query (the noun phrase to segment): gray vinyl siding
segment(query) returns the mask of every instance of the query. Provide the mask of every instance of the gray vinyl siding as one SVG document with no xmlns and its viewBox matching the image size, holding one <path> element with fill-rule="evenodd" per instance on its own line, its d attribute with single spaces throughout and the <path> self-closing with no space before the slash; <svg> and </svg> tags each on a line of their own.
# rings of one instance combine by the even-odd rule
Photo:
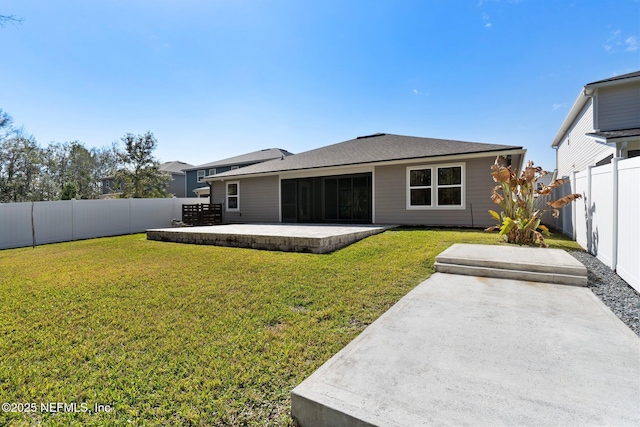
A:
<svg viewBox="0 0 640 427">
<path fill-rule="evenodd" d="M 225 211 L 225 222 L 232 223 L 250 223 L 265 222 L 270 223 L 279 222 L 279 176 L 266 176 L 268 177 L 248 178 L 236 180 L 230 178 L 228 182 L 239 181 L 240 208 L 239 212 L 233 211 L 231 212 Z M 226 181 L 217 181 L 213 183 L 213 203 L 220 203 L 224 201 L 226 196 Z"/>
<path fill-rule="evenodd" d="M 557 150 L 557 168 L 559 177 L 570 176 L 573 171 L 581 171 L 586 169 L 590 165 L 594 165 L 599 161 L 614 153 L 615 149 L 586 136 L 586 134 L 594 132 L 593 119 L 593 105 L 591 100 L 590 100 L 564 137 Z"/>
<path fill-rule="evenodd" d="M 180 198 L 185 197 L 185 175 L 172 174 L 172 177 L 170 181 L 167 189 L 168 193 Z"/>
<path fill-rule="evenodd" d="M 465 163 L 465 169 L 465 209 L 453 209 L 407 210 L 406 205 L 406 173 L 407 167 L 435 164 L 442 165 L 449 162 L 418 162 L 414 164 L 408 164 L 376 167 L 374 175 L 375 222 L 379 224 L 422 225 L 430 226 L 485 227 L 496 224 L 488 213 L 488 209 L 495 209 L 496 205 L 490 200 L 491 190 L 495 185 L 490 174 L 495 157 L 483 157 L 485 158 L 468 159 L 461 162 L 450 162 L 452 164 Z"/>
<path fill-rule="evenodd" d="M 598 121 L 597 125 L 601 131 L 626 129 L 636 128 L 640 127 L 640 83 L 631 83 L 617 86 L 600 88 L 597 95 L 598 109 Z"/>
</svg>

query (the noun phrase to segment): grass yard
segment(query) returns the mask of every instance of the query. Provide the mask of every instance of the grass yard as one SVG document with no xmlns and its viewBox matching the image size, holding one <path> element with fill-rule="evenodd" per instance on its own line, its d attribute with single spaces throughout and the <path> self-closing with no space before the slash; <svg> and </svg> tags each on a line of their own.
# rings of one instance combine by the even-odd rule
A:
<svg viewBox="0 0 640 427">
<path fill-rule="evenodd" d="M 0 425 L 163 425 L 290 425 L 290 391 L 429 274 L 436 255 L 455 242 L 497 244 L 499 236 L 478 231 L 408 229 L 388 231 L 328 255 L 298 254 L 147 241 L 144 234 L 98 239 L 0 251 L 0 402 L 14 403 L 14 412 L 0 412 Z M 552 247 L 578 249 L 576 244 L 560 236 L 547 239 Z"/>
</svg>

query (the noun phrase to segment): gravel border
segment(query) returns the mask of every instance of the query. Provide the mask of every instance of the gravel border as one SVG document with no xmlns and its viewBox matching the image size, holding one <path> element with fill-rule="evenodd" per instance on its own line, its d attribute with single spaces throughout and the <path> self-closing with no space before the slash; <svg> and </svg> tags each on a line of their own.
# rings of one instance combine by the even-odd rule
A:
<svg viewBox="0 0 640 427">
<path fill-rule="evenodd" d="M 588 270 L 588 286 L 599 299 L 621 320 L 637 335 L 640 336 L 640 294 L 613 271 L 592 255 L 582 251 L 566 251 L 582 263 Z"/>
</svg>

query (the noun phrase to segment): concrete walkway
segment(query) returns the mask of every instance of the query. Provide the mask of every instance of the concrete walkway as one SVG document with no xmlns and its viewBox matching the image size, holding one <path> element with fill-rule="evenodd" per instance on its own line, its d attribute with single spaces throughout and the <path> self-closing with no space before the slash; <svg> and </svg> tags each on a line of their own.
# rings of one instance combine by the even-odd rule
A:
<svg viewBox="0 0 640 427">
<path fill-rule="evenodd" d="M 630 330 L 587 288 L 519 280 L 436 273 L 414 289 L 292 392 L 292 415 L 302 426 L 337 426 L 516 425 L 531 426 L 640 425 L 640 339 Z"/>
</svg>

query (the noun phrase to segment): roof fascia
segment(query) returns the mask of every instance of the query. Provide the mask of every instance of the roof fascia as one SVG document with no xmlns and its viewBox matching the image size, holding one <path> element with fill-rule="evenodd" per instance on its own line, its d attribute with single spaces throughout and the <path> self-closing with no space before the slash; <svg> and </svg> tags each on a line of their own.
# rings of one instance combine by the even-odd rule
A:
<svg viewBox="0 0 640 427">
<path fill-rule="evenodd" d="M 360 168 L 364 169 L 379 166 L 384 166 L 408 164 L 419 162 L 432 162 L 453 161 L 478 158 L 512 155 L 521 155 L 523 159 L 527 149 L 519 148 L 499 150 L 494 151 L 438 156 L 421 157 L 398 160 L 382 161 L 376 162 L 358 163 L 346 165 L 308 168 L 249 174 L 237 174 L 226 176 L 213 175 L 208 177 L 203 178 L 203 181 L 209 182 L 271 176 L 276 175 L 295 174 L 319 171 L 313 175 L 318 176 L 327 173 L 336 174 L 346 170 L 353 170 L 356 168 Z"/>
<path fill-rule="evenodd" d="M 589 94 L 593 92 L 596 88 L 600 88 L 632 83 L 636 82 L 640 82 L 640 76 L 633 76 L 635 77 L 630 77 L 622 79 L 615 80 L 602 82 L 596 82 L 585 85 L 585 89 Z"/>
<path fill-rule="evenodd" d="M 562 124 L 551 145 L 553 147 L 557 147 L 560 143 L 573 124 L 576 119 L 580 114 L 584 108 L 587 104 L 592 94 L 587 94 L 584 89 L 583 89 L 578 96 L 571 109 Z"/>
<path fill-rule="evenodd" d="M 594 139 L 598 143 L 609 145 L 614 145 L 620 142 L 640 140 L 640 136 L 628 136 L 610 137 L 608 138 L 603 136 L 591 134 L 585 134 L 585 136 Z"/>
</svg>

